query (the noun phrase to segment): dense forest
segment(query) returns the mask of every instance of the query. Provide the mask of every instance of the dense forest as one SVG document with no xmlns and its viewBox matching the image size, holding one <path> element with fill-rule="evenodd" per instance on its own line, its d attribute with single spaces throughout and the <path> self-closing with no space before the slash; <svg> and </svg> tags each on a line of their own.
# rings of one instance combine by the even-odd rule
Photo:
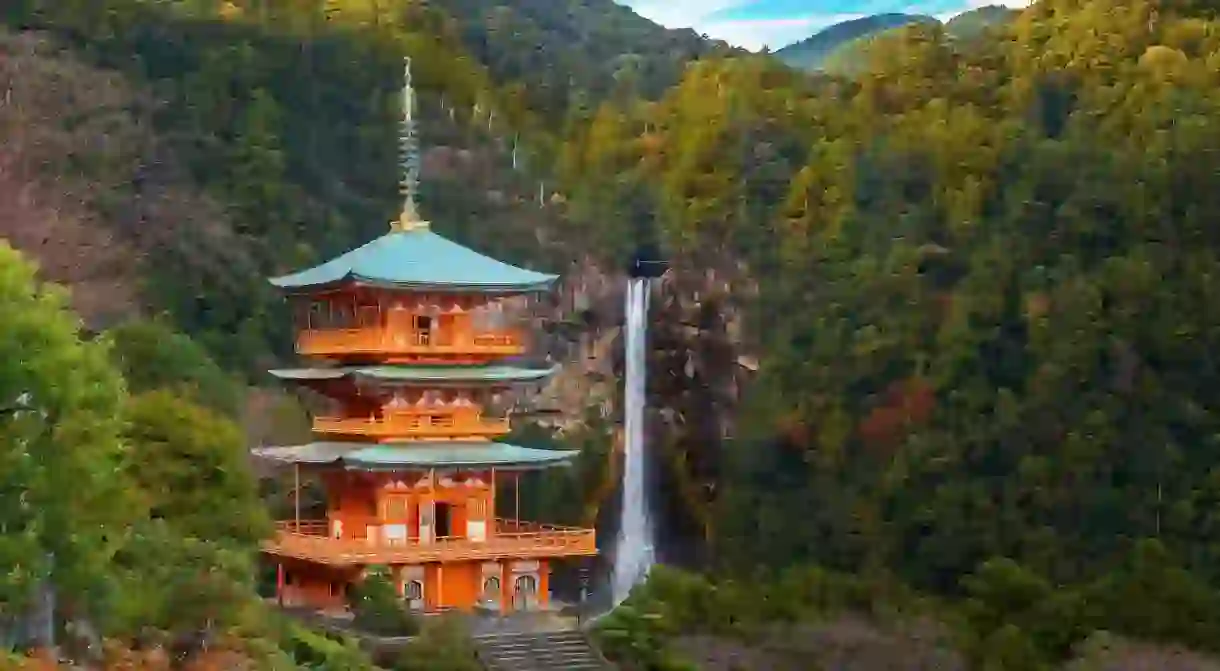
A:
<svg viewBox="0 0 1220 671">
<path fill-rule="evenodd" d="M 289 355 L 288 318 L 261 278 L 345 250 L 384 231 L 396 199 L 396 97 L 404 54 L 415 62 L 427 145 L 421 209 L 441 233 L 511 261 L 552 268 L 580 259 L 610 267 L 642 229 L 654 230 L 674 256 L 673 299 L 712 322 L 733 314 L 745 327 L 721 339 L 658 315 L 652 393 L 671 514 L 700 529 L 699 576 L 662 571 L 601 627 L 604 649 L 630 667 L 675 669 L 716 641 L 772 649 L 756 668 L 811 668 L 801 629 L 848 612 L 886 630 L 935 621 L 954 660 L 926 668 L 1041 669 L 1166 642 L 1209 652 L 1220 639 L 1218 393 L 1220 239 L 1208 231 L 1220 207 L 1220 8 L 1207 0 L 1041 0 L 1003 24 L 959 40 L 938 23 L 914 24 L 869 41 L 853 74 L 812 74 L 652 24 L 607 1 L 538 2 L 17 0 L 3 9 L 0 191 L 25 208 L 60 194 L 52 239 L 78 214 L 68 262 L 19 215 L 0 216 L 12 245 L 67 281 L 72 297 L 38 286 L 30 264 L 7 248 L 0 258 L 5 400 L 0 500 L 4 573 L 0 602 L 13 645 L 45 640 L 35 605 L 56 594 L 58 625 L 82 642 L 71 654 L 130 656 L 185 646 L 203 668 L 360 668 L 371 663 L 358 649 L 281 620 L 257 599 L 253 551 L 283 488 L 259 485 L 242 456 L 249 439 L 292 429 L 251 427 L 250 399 L 259 368 Z M 532 510 L 576 517 L 604 493 L 604 480 L 580 470 L 545 486 Z M 758 374 L 733 398 L 711 397 L 722 369 L 747 353 L 759 360 Z M 96 294 L 96 275 L 73 275 L 106 252 L 131 261 L 102 267 L 127 290 Z M 399 667 L 451 647 L 451 633 L 438 628 Z"/>
</svg>

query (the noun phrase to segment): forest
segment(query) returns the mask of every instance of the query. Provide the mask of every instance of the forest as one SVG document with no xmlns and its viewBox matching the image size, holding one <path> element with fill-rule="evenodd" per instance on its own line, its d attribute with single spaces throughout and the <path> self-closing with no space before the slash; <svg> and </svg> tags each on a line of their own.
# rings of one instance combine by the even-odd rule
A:
<svg viewBox="0 0 1220 671">
<path fill-rule="evenodd" d="M 249 443 L 300 432 L 300 409 L 290 397 L 270 396 L 260 371 L 291 356 L 290 319 L 262 278 L 323 259 L 381 234 L 396 207 L 398 101 L 402 56 L 413 57 L 427 146 L 420 206 L 439 232 L 506 260 L 542 268 L 616 264 L 640 230 L 653 230 L 673 257 L 678 304 L 740 320 L 741 331 L 717 340 L 658 315 L 652 405 L 672 418 L 655 421 L 672 525 L 693 528 L 699 561 L 662 571 L 599 629 L 604 650 L 630 669 L 688 669 L 702 635 L 809 661 L 811 654 L 771 640 L 848 612 L 888 628 L 934 620 L 960 669 L 1069 669 L 1096 648 L 1166 644 L 1212 653 L 1220 640 L 1220 389 L 1215 351 L 1220 338 L 1220 237 L 1210 231 L 1220 204 L 1220 7 L 1212 0 L 1045 0 L 965 41 L 935 23 L 914 24 L 868 41 L 852 74 L 802 73 L 771 58 L 657 26 L 608 1 L 444 0 L 15 0 L 1 9 L 0 195 L 24 185 L 71 202 L 89 229 L 123 254 L 129 301 L 80 302 L 93 285 L 68 271 L 97 261 L 102 246 L 82 244 L 66 263 L 15 227 L 0 258 L 3 351 L 0 490 L 0 607 L 12 645 L 46 636 L 19 626 L 49 592 L 60 605 L 51 625 L 139 669 L 138 655 L 185 646 L 201 668 L 369 668 L 362 651 L 282 620 L 259 600 L 255 550 L 284 494 L 247 465 Z M 543 486 L 531 509 L 579 516 L 605 498 L 598 458 Z M 711 383 L 742 354 L 757 357 L 758 370 L 739 395 L 723 399 Z M 43 285 L 24 256 L 65 277 L 70 293 Z M 583 433 L 573 439 L 604 455 L 607 441 Z M 437 631 L 419 645 L 449 646 L 451 632 Z"/>
</svg>

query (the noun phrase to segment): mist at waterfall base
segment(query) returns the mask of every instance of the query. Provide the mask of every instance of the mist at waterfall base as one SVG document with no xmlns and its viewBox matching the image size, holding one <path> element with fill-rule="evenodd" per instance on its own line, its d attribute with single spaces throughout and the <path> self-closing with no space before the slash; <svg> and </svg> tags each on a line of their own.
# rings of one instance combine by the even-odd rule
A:
<svg viewBox="0 0 1220 671">
<path fill-rule="evenodd" d="M 650 291 L 649 278 L 633 276 L 629 281 L 626 297 L 625 343 L 624 464 L 621 492 L 621 516 L 611 572 L 612 604 L 616 606 L 625 600 L 633 587 L 646 577 L 654 561 L 654 531 L 647 500 L 644 445 L 645 438 L 644 413 L 646 402 L 647 356 L 647 326 Z"/>
</svg>

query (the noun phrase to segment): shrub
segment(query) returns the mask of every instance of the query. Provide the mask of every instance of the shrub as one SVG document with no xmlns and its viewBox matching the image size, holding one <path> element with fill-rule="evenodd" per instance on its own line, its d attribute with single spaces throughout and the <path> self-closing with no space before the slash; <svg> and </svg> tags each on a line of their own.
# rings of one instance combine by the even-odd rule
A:
<svg viewBox="0 0 1220 671">
<path fill-rule="evenodd" d="M 390 578 L 389 570 L 385 567 L 369 567 L 364 578 L 351 590 L 349 600 L 354 616 L 355 627 L 372 634 L 382 636 L 409 636 L 418 633 L 419 629 L 417 621 L 407 610 Z"/>
</svg>

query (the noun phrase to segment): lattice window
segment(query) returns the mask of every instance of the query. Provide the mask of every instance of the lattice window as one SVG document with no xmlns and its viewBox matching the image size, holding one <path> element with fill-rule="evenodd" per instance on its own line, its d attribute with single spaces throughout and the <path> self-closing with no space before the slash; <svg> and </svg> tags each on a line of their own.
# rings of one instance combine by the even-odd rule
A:
<svg viewBox="0 0 1220 671">
<path fill-rule="evenodd" d="M 408 516 L 408 501 L 406 497 L 398 496 L 389 497 L 385 500 L 384 509 L 384 517 L 388 520 L 405 520 Z"/>
<path fill-rule="evenodd" d="M 485 499 L 478 498 L 468 500 L 468 515 L 470 520 L 482 520 L 486 518 L 487 514 L 487 503 Z"/>
<path fill-rule="evenodd" d="M 524 575 L 516 578 L 515 583 L 515 591 L 519 594 L 527 595 L 537 593 L 537 581 L 535 577 L 531 575 Z"/>
<path fill-rule="evenodd" d="M 501 586 L 501 582 L 499 577 L 495 576 L 489 576 L 484 580 L 483 587 L 483 597 L 485 600 L 496 601 L 500 600 Z"/>
<path fill-rule="evenodd" d="M 423 585 L 421 581 L 415 580 L 410 580 L 405 587 L 405 598 L 412 601 L 423 600 Z"/>
</svg>

